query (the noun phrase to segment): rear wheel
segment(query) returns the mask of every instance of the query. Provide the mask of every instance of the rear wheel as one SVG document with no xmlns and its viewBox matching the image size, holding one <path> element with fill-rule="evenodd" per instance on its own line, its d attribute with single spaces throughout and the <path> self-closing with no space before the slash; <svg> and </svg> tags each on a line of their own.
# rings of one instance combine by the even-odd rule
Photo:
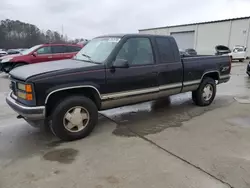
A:
<svg viewBox="0 0 250 188">
<path fill-rule="evenodd" d="M 216 93 L 216 84 L 214 79 L 207 77 L 208 78 L 204 78 L 198 89 L 192 93 L 192 97 L 195 104 L 199 106 L 206 106 L 210 105 L 213 101 L 215 97 Z"/>
<path fill-rule="evenodd" d="M 53 133 L 62 140 L 65 141 L 71 141 L 80 139 L 84 138 L 90 134 L 94 128 L 97 123 L 98 119 L 98 111 L 96 106 L 93 101 L 88 98 L 79 96 L 75 96 L 67 98 L 60 103 L 58 105 L 55 109 L 52 116 L 52 122 L 50 125 L 50 127 Z"/>
</svg>

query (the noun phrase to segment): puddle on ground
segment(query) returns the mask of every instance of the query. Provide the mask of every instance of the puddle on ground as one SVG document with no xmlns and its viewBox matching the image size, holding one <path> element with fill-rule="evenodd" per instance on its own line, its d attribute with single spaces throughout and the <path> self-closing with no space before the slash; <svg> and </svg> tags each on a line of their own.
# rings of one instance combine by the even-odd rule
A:
<svg viewBox="0 0 250 188">
<path fill-rule="evenodd" d="M 116 129 L 112 133 L 118 136 L 133 137 L 137 134 L 143 136 L 158 133 L 170 127 L 181 127 L 182 123 L 200 115 L 204 114 L 205 112 L 229 105 L 234 101 L 233 97 L 226 96 L 222 97 L 217 97 L 215 101 L 210 106 L 204 107 L 198 107 L 194 105 L 190 97 L 185 97 L 184 96 L 185 100 L 183 100 L 183 96 L 178 98 L 178 96 L 175 98 L 168 98 L 164 100 L 159 100 L 154 102 L 150 102 L 126 107 L 119 108 L 105 114 L 107 116 L 118 124 Z M 132 111 L 127 112 L 126 108 Z M 118 112 L 122 112 L 119 114 Z"/>
<path fill-rule="evenodd" d="M 238 103 L 243 104 L 250 104 L 250 96 L 241 96 L 239 97 L 235 97 L 235 99 Z"/>
<path fill-rule="evenodd" d="M 225 121 L 227 122 L 233 126 L 237 126 L 245 128 L 250 128 L 250 116 L 248 117 L 236 117 L 228 119 Z"/>
<path fill-rule="evenodd" d="M 67 149 L 60 149 L 51 151 L 46 153 L 43 157 L 44 159 L 49 161 L 53 161 L 65 164 L 71 164 L 75 159 L 78 154 L 78 150 L 73 149 L 69 148 Z"/>
</svg>

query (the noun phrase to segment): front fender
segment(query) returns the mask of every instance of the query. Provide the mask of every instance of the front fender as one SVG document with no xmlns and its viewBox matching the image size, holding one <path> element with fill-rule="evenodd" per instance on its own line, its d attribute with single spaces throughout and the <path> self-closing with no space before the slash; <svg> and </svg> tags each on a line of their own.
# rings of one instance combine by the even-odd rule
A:
<svg viewBox="0 0 250 188">
<path fill-rule="evenodd" d="M 47 104 L 49 97 L 53 94 L 57 92 L 62 91 L 74 89 L 86 88 L 90 88 L 95 90 L 101 100 L 101 95 L 99 91 L 99 86 L 95 84 L 91 83 L 83 83 L 83 84 L 67 85 L 62 85 L 51 88 L 46 91 L 45 98 L 45 104 Z"/>
</svg>

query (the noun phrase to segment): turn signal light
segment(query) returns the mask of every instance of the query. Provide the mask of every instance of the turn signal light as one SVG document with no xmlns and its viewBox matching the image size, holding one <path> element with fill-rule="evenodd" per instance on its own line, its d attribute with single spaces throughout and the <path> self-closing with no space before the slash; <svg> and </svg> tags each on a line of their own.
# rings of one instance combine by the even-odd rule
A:
<svg viewBox="0 0 250 188">
<path fill-rule="evenodd" d="M 29 83 L 28 85 L 25 85 L 25 91 L 29 93 L 33 92 L 32 91 L 32 87 Z"/>
<path fill-rule="evenodd" d="M 31 94 L 26 94 L 26 100 L 30 101 L 33 100 L 33 95 Z"/>
</svg>

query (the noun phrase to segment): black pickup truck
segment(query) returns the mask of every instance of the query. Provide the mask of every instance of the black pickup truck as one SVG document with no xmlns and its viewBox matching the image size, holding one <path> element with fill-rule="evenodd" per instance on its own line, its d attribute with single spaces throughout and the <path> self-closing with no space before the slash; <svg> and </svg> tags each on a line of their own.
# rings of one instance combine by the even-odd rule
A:
<svg viewBox="0 0 250 188">
<path fill-rule="evenodd" d="M 148 35 L 138 34 L 127 34 L 125 35 L 116 35 L 102 36 L 92 39 L 73 59 L 57 61 L 45 63 L 41 63 L 19 67 L 10 72 L 11 87 L 11 91 L 6 100 L 10 107 L 19 114 L 17 118 L 24 118 L 30 125 L 38 127 L 44 125 L 48 125 L 54 134 L 61 139 L 67 141 L 75 140 L 83 138 L 89 135 L 97 123 L 98 119 L 98 111 L 157 99 L 184 92 L 191 91 L 194 103 L 199 106 L 203 106 L 210 105 L 214 99 L 216 94 L 216 85 L 230 80 L 231 62 L 229 57 L 225 56 L 210 56 L 180 57 L 179 51 L 176 43 L 173 37 L 169 36 Z"/>
</svg>

